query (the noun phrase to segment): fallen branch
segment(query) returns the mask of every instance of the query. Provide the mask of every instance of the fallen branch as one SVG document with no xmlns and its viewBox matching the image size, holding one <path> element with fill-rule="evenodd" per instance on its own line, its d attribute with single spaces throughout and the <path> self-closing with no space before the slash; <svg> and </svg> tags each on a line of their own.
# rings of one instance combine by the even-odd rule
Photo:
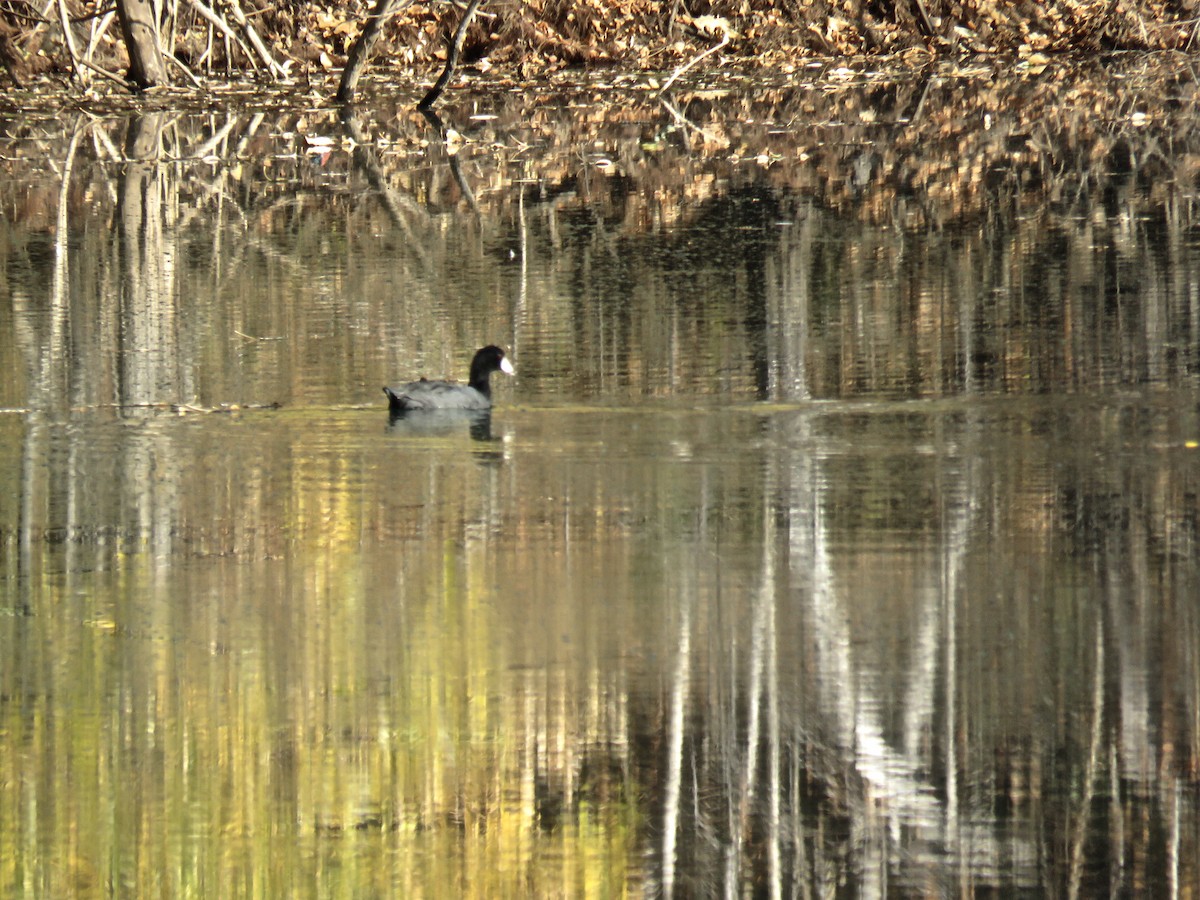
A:
<svg viewBox="0 0 1200 900">
<path fill-rule="evenodd" d="M 164 57 L 167 61 L 180 69 L 184 75 L 191 83 L 194 88 L 201 89 L 203 84 L 200 81 L 182 61 L 178 59 L 173 55 L 168 53 L 164 53 Z"/>
<path fill-rule="evenodd" d="M 704 59 L 728 46 L 736 34 L 725 19 L 707 16 L 698 18 L 693 22 L 704 35 L 714 32 L 721 32 L 722 38 L 719 43 L 702 52 L 685 64 L 681 65 L 668 79 L 659 92 L 658 96 L 662 97 L 676 80 Z"/>
<path fill-rule="evenodd" d="M 125 87 L 129 87 L 129 81 L 119 74 L 112 72 L 97 65 L 86 59 L 80 59 L 78 62 L 80 66 L 98 74 Z"/>
</svg>

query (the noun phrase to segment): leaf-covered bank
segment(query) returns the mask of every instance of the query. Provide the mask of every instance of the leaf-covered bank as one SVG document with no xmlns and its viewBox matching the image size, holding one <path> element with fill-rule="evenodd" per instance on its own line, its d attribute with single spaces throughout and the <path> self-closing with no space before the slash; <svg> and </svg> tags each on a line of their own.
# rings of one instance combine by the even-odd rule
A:
<svg viewBox="0 0 1200 900">
<path fill-rule="evenodd" d="M 694 61 L 703 69 L 768 67 L 786 72 L 810 58 L 897 54 L 910 66 L 936 56 L 961 60 L 979 54 L 995 54 L 1037 66 L 1053 54 L 1091 55 L 1133 50 L 1194 51 L 1200 26 L 1200 4 L 1193 0 L 1058 0 L 1050 3 L 983 0 L 900 0 L 894 4 L 855 0 L 823 0 L 802 4 L 770 0 L 656 3 L 643 0 L 567 2 L 563 0 L 493 0 L 482 5 L 465 40 L 462 62 L 478 71 L 498 67 L 522 81 L 569 68 L 618 67 L 625 71 L 673 71 Z M 207 79 L 255 77 L 282 82 L 338 72 L 373 9 L 366 0 L 319 4 L 295 2 L 178 0 L 167 5 L 157 36 L 169 64 L 167 77 L 178 85 L 195 88 Z M 0 59 L 11 83 L 24 85 L 43 76 L 85 84 L 119 83 L 131 63 L 112 8 L 96 0 L 64 0 L 55 15 L 22 0 L 12 0 L 0 7 Z M 448 39 L 460 19 L 461 9 L 450 4 L 412 3 L 387 19 L 372 57 L 372 68 L 412 82 L 432 81 L 445 57 Z"/>
</svg>

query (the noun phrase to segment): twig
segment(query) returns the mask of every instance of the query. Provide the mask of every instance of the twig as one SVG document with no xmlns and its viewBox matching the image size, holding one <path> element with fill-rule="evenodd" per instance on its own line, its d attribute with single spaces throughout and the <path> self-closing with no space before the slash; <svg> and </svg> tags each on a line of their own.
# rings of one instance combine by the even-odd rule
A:
<svg viewBox="0 0 1200 900">
<path fill-rule="evenodd" d="M 681 4 L 681 0 L 673 0 L 671 10 L 668 18 L 667 29 L 667 36 L 674 37 L 676 31 L 679 9 Z"/>
<path fill-rule="evenodd" d="M 87 21 L 105 17 L 116 13 L 116 5 L 110 7 L 98 9 L 88 13 L 73 18 L 72 22 L 76 24 L 80 24 Z"/>
<path fill-rule="evenodd" d="M 178 20 L 178 0 L 166 0 L 165 4 L 167 11 L 165 22 L 160 21 L 158 26 L 160 30 L 163 24 L 168 25 L 169 29 L 167 39 L 163 42 L 161 32 L 157 36 L 159 41 L 158 45 L 166 58 L 170 61 L 179 63 L 175 57 L 174 50 L 176 43 Z M 181 70 L 192 82 L 194 87 L 200 86 L 188 68 L 180 63 Z"/>
<path fill-rule="evenodd" d="M 228 116 L 225 125 L 219 129 L 207 141 L 187 153 L 191 158 L 204 159 L 214 152 L 233 130 L 237 123 L 237 119 L 233 116 Z"/>
<path fill-rule="evenodd" d="M 451 42 L 447 55 L 446 63 L 440 76 L 433 86 L 418 105 L 418 109 L 429 109 L 436 103 L 450 80 L 457 65 L 470 23 L 483 0 L 471 0 L 465 11 Z"/>
<path fill-rule="evenodd" d="M 924 106 L 926 102 L 933 80 L 932 76 L 926 74 L 921 94 L 916 107 L 912 115 L 908 117 L 907 124 L 910 128 L 919 121 L 922 115 Z"/>
<path fill-rule="evenodd" d="M 46 26 L 50 24 L 49 20 L 42 16 L 13 9 L 6 9 L 5 15 L 11 18 L 31 22 L 40 26 Z"/>
<path fill-rule="evenodd" d="M 211 414 L 218 413 L 233 413 L 250 410 L 259 411 L 280 409 L 282 405 L 278 402 L 268 402 L 264 403 L 229 403 L 208 407 L 185 403 L 165 403 L 123 404 L 122 408 L 168 409 L 178 414 L 195 413 Z"/>
<path fill-rule="evenodd" d="M 207 42 L 205 50 L 198 60 L 198 64 L 206 66 L 207 73 L 211 76 L 212 72 L 212 60 L 211 55 L 213 47 L 213 42 L 215 27 L 209 22 L 207 30 Z"/>
</svg>

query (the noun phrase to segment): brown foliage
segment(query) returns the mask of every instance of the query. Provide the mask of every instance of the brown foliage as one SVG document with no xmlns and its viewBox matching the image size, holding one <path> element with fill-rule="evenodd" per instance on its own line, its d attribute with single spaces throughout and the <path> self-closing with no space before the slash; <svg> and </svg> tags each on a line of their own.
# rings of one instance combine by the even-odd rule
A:
<svg viewBox="0 0 1200 900">
<path fill-rule="evenodd" d="M 569 67 L 619 66 L 624 69 L 670 71 L 716 44 L 712 30 L 695 26 L 705 16 L 723 22 L 733 38 L 727 47 L 703 61 L 708 68 L 734 62 L 740 67 L 788 68 L 802 58 L 890 54 L 918 51 L 938 56 L 986 53 L 1028 58 L 1050 53 L 1089 54 L 1131 50 L 1178 50 L 1194 48 L 1200 21 L 1200 0 L 1015 0 L 821 0 L 800 4 L 792 0 L 703 0 L 673 2 L 588 0 L 492 0 L 481 9 L 463 47 L 466 64 L 510 67 L 519 77 L 530 78 Z M 248 0 L 241 6 L 274 55 L 290 63 L 292 75 L 317 74 L 340 68 L 370 9 L 366 0 L 346 0 L 330 5 Z M 377 69 L 401 69 L 423 78 L 436 69 L 461 13 L 461 7 L 427 1 L 411 5 L 386 26 L 372 65 Z M 22 0 L 0 1 L 0 62 L 15 81 L 52 68 L 67 72 L 60 22 L 40 20 L 40 11 Z M 173 54 L 184 64 L 200 72 L 249 72 L 258 68 L 187 4 L 179 5 L 179 20 L 166 32 L 174 36 Z M 113 27 L 99 36 L 96 63 L 122 71 L 128 60 Z M 101 1 L 71 2 L 73 28 L 86 39 L 97 20 Z"/>
</svg>

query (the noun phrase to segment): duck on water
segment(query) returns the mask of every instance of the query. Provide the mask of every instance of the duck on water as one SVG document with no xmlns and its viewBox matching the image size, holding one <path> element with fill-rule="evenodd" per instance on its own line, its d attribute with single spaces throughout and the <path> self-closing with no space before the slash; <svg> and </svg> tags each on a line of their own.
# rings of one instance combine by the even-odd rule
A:
<svg viewBox="0 0 1200 900">
<path fill-rule="evenodd" d="M 501 347 L 490 345 L 477 350 L 470 366 L 469 380 L 466 385 L 448 381 L 435 381 L 424 379 L 395 387 L 384 387 L 383 391 L 387 396 L 391 413 L 402 413 L 421 410 L 486 410 L 491 408 L 490 376 L 493 372 L 500 371 L 510 375 L 516 373 Z"/>
</svg>

